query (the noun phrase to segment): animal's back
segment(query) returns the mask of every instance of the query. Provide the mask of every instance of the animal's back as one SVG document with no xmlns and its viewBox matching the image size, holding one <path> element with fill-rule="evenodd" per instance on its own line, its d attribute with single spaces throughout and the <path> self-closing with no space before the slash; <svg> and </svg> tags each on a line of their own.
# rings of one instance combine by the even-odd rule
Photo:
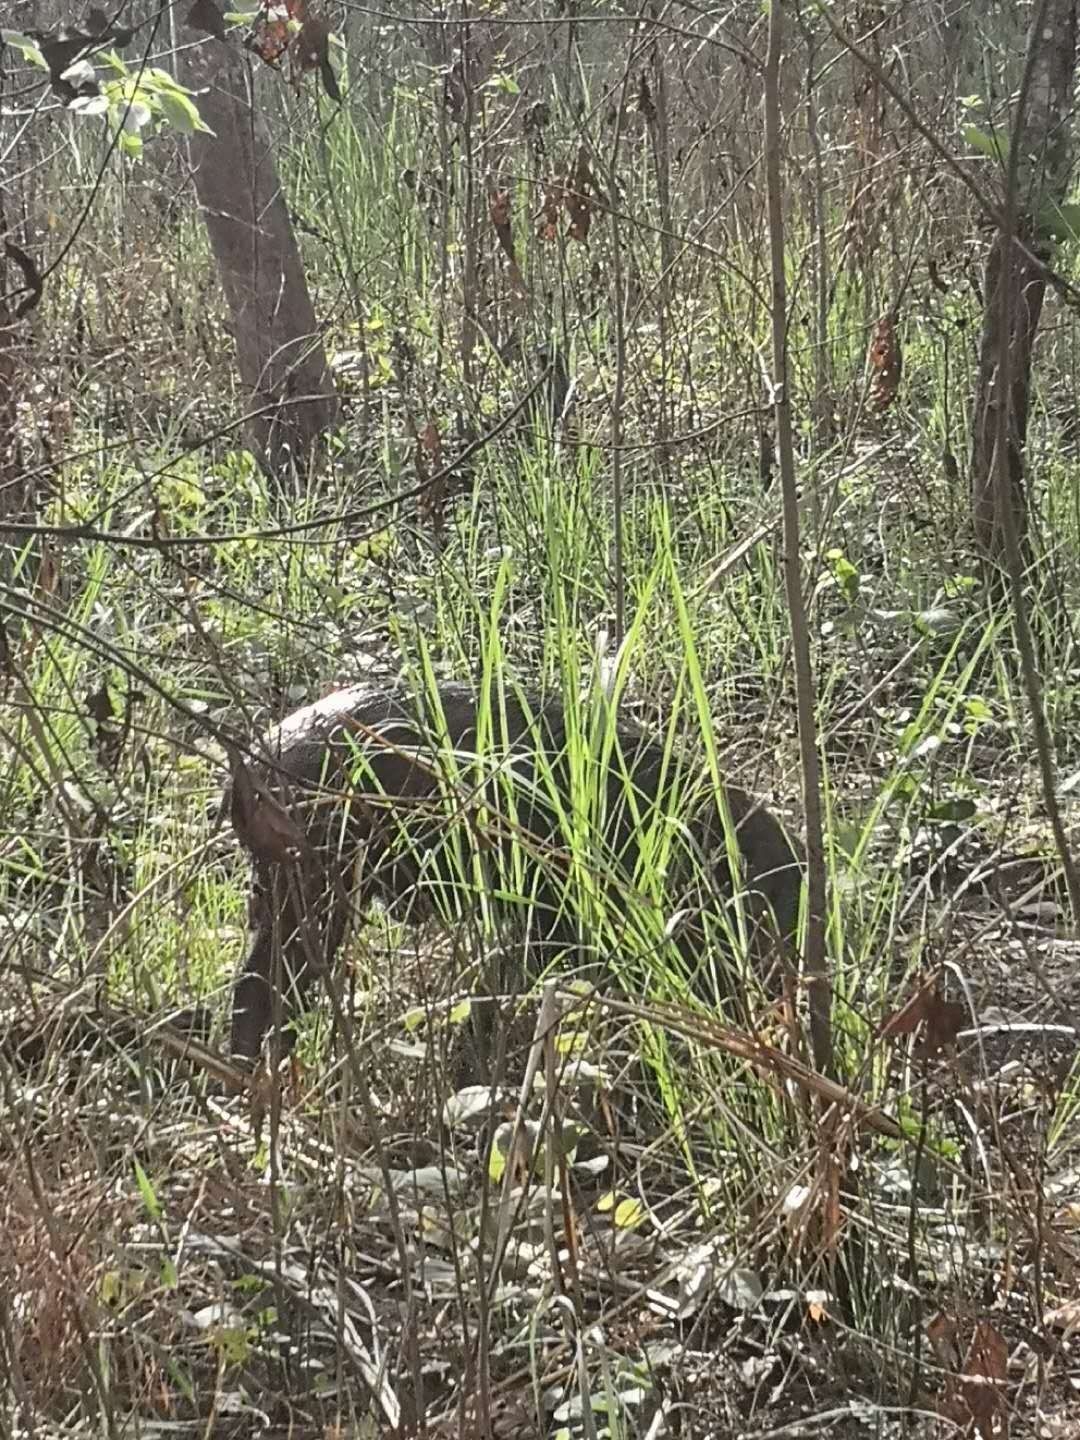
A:
<svg viewBox="0 0 1080 1440">
<path fill-rule="evenodd" d="M 610 731 L 607 717 L 581 706 L 588 744 L 570 744 L 563 704 L 493 687 L 483 713 L 471 688 L 443 683 L 435 696 L 414 695 L 400 685 L 362 684 L 336 692 L 290 715 L 268 732 L 258 750 L 262 783 L 299 822 L 308 853 L 297 874 L 312 914 L 360 857 L 358 897 L 421 903 L 465 878 L 450 844 L 454 834 L 478 841 L 482 868 L 496 865 L 492 893 L 507 901 L 506 876 L 522 874 L 510 838 L 525 845 L 527 893 L 515 902 L 532 906 L 541 933 L 572 940 L 576 926 L 566 918 L 565 863 L 572 844 L 567 825 L 591 844 L 587 860 L 602 877 L 601 886 L 619 914 L 619 899 L 660 852 L 673 856 L 667 882 L 673 907 L 692 891 L 699 905 L 731 898 L 733 886 L 723 817 L 732 822 L 752 910 L 770 909 L 782 941 L 794 937 L 801 885 L 801 861 L 776 818 L 741 788 L 723 781 L 723 805 L 706 769 L 680 758 L 635 725 L 621 721 Z M 270 975 L 274 902 L 267 899 L 256 917 L 256 939 L 245 977 Z M 257 893 L 272 896 L 280 864 L 257 852 L 253 831 L 233 809 L 239 836 L 256 858 Z M 308 972 L 301 954 L 303 913 L 287 917 L 290 933 L 281 940 L 287 977 Z M 268 1006 L 258 998 L 259 1019 L 244 1030 L 244 1054 L 265 1029 Z M 468 828 L 478 803 L 485 809 L 486 836 Z M 339 944 L 341 924 L 332 921 L 327 951 Z"/>
</svg>

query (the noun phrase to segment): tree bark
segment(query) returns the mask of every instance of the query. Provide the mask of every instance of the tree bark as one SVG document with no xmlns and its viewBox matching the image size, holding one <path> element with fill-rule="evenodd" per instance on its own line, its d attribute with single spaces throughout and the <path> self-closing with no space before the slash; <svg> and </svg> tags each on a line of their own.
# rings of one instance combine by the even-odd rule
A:
<svg viewBox="0 0 1080 1440">
<path fill-rule="evenodd" d="M 247 438 L 265 470 L 280 481 L 292 467 L 302 468 L 337 416 L 337 398 L 278 175 L 271 141 L 252 99 L 248 63 L 235 44 L 204 37 L 188 50 L 185 81 L 195 92 L 200 115 L 213 134 L 197 133 L 190 142 L 195 187 L 229 306 L 241 380 L 247 393 Z M 198 33 L 185 28 L 184 37 L 190 41 Z"/>
<path fill-rule="evenodd" d="M 1026 535 L 1026 493 L 1023 458 L 1030 403 L 1032 356 L 1045 294 L 1043 272 L 1001 233 L 995 238 L 988 255 L 984 287 L 984 315 L 972 426 L 972 516 L 977 543 L 990 558 L 1000 558 L 1004 543 L 1004 506 L 1009 506 L 1018 540 L 1023 549 Z M 1009 334 L 1007 343 L 1002 329 L 1002 284 L 1011 287 Z M 1006 342 L 1009 350 L 1008 387 L 1001 385 L 1000 357 Z M 1005 454 L 998 464 L 998 436 L 1005 435 Z M 1012 252 L 1011 264 L 1005 255 L 1006 245 Z"/>
<path fill-rule="evenodd" d="M 1032 358 L 1046 287 L 1043 269 L 1030 258 L 1046 231 L 1046 213 L 1065 198 L 1071 165 L 1070 118 L 1076 51 L 1076 0 L 1042 0 L 1032 19 L 1025 69 L 1010 146 L 1006 211 L 1010 212 L 989 251 L 984 288 L 984 313 L 976 394 L 973 407 L 971 475 L 973 524 L 977 541 L 990 560 L 1002 560 L 1006 528 L 1010 523 L 1023 553 L 1027 530 L 1024 452 L 1030 403 Z"/>
</svg>

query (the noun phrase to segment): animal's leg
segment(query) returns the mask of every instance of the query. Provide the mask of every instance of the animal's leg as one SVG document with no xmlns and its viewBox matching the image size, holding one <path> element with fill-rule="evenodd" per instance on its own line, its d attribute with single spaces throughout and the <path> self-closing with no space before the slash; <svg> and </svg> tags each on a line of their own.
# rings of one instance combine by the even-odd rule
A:
<svg viewBox="0 0 1080 1440">
<path fill-rule="evenodd" d="M 259 1054 L 274 1017 L 274 996 L 280 994 L 282 1021 L 287 1023 L 305 1006 L 313 978 L 329 969 L 343 938 L 347 919 L 347 897 L 323 870 L 297 864 L 257 864 L 251 903 L 252 944 L 234 991 L 231 1047 L 233 1055 L 253 1061 Z M 285 1028 L 281 1037 L 286 1051 L 293 1043 L 292 1030 Z"/>
</svg>

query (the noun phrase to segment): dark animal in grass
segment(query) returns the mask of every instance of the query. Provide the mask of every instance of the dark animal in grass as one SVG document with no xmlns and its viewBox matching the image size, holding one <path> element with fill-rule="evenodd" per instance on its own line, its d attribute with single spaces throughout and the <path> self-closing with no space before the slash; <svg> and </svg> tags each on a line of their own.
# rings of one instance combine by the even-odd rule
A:
<svg viewBox="0 0 1080 1440">
<path fill-rule="evenodd" d="M 672 930 L 685 963 L 699 967 L 717 947 L 704 941 L 711 918 L 730 925 L 736 885 L 751 955 L 775 966 L 796 931 L 802 875 L 798 854 L 775 817 L 734 784 L 712 785 L 706 765 L 688 763 L 630 723 L 612 720 L 603 700 L 574 710 L 574 719 L 588 732 L 568 745 L 568 717 L 561 703 L 496 693 L 480 708 L 473 690 L 449 683 L 423 698 L 389 684 L 347 688 L 293 713 L 269 733 L 250 764 L 234 753 L 230 803 L 234 829 L 253 859 L 252 945 L 234 991 L 232 1052 L 248 1059 L 258 1056 L 273 1018 L 275 989 L 287 1022 L 307 996 L 312 978 L 328 969 L 342 941 L 350 912 L 379 899 L 399 915 L 442 916 L 449 925 L 481 911 L 481 890 L 489 910 L 516 920 L 531 974 L 562 950 L 573 949 L 622 959 L 641 944 L 665 945 Z"/>
</svg>

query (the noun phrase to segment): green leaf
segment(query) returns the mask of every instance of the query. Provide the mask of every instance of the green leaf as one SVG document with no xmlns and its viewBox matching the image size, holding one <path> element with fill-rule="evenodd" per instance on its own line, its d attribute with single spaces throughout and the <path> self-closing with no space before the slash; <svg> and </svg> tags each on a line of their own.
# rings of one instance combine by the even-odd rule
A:
<svg viewBox="0 0 1080 1440">
<path fill-rule="evenodd" d="M 237 1327 L 221 1327 L 211 1334 L 208 1341 L 218 1353 L 223 1363 L 229 1365 L 241 1365 L 246 1363 L 251 1353 L 251 1340 L 246 1328 Z"/>
<path fill-rule="evenodd" d="M 997 161 L 1004 167 L 1008 158 L 1009 146 L 1007 138 L 990 135 L 973 125 L 962 126 L 961 134 L 964 141 L 972 148 Z"/>
<path fill-rule="evenodd" d="M 150 67 L 143 74 L 142 79 L 145 87 L 162 91 L 171 91 L 180 95 L 191 96 L 192 92 L 178 81 L 169 72 L 157 67 Z"/>
<path fill-rule="evenodd" d="M 1058 204 L 1051 201 L 1041 211 L 1036 222 L 1036 230 L 1039 237 L 1058 242 L 1071 242 L 1080 238 L 1080 203 L 1070 203 Z"/>
<path fill-rule="evenodd" d="M 46 71 L 49 67 L 37 43 L 28 37 L 17 31 L 5 29 L 0 29 L 0 41 L 11 46 L 20 53 L 24 61 Z"/>
<path fill-rule="evenodd" d="M 829 563 L 835 582 L 850 605 L 858 599 L 860 579 L 858 571 L 841 550 L 833 548 L 828 551 L 825 558 Z"/>
<path fill-rule="evenodd" d="M 921 788 L 919 780 L 909 772 L 898 777 L 893 785 L 893 795 L 898 799 L 913 800 L 918 794 Z"/>
<path fill-rule="evenodd" d="M 626 1230 L 632 1230 L 637 1228 L 647 1219 L 647 1213 L 644 1206 L 640 1200 L 629 1198 L 622 1200 L 615 1206 L 613 1216 L 613 1223 L 617 1229 Z"/>
<path fill-rule="evenodd" d="M 512 1146 L 516 1152 L 516 1163 L 523 1168 L 533 1170 L 542 1158 L 543 1148 L 539 1123 L 527 1119 L 518 1131 L 513 1121 L 507 1121 L 497 1127 L 492 1134 L 488 1160 L 488 1177 L 494 1183 L 500 1182 L 511 1159 Z"/>
<path fill-rule="evenodd" d="M 163 119 L 182 135 L 187 136 L 196 132 L 209 133 L 208 128 L 201 118 L 198 109 L 188 96 L 177 91 L 169 89 L 162 89 L 157 96 Z"/>
<path fill-rule="evenodd" d="M 834 821 L 830 828 L 831 838 L 835 847 L 850 859 L 856 854 L 863 838 L 863 828 L 853 822 L 843 821 L 838 822 Z"/>
<path fill-rule="evenodd" d="M 930 807 L 925 816 L 926 820 L 934 822 L 955 823 L 971 819 L 977 812 L 977 807 L 974 801 L 969 798 L 955 798 L 950 800 L 942 801 Z"/>
<path fill-rule="evenodd" d="M 194 1405 L 196 1401 L 194 1385 L 189 1370 L 171 1354 L 167 1359 L 167 1372 L 182 1396 L 190 1405 Z"/>
<path fill-rule="evenodd" d="M 153 1220 L 158 1221 L 161 1217 L 161 1208 L 150 1180 L 137 1157 L 133 1157 L 133 1166 L 139 1191 L 145 1208 Z"/>
<path fill-rule="evenodd" d="M 120 1272 L 114 1268 L 106 1271 L 100 1277 L 98 1288 L 99 1298 L 102 1304 L 111 1307 L 118 1305 L 121 1299 L 123 1288 Z"/>
<path fill-rule="evenodd" d="M 501 1182 L 506 1166 L 506 1155 L 498 1146 L 493 1144 L 489 1152 L 488 1163 L 488 1177 L 492 1184 L 497 1184 Z"/>
<path fill-rule="evenodd" d="M 388 528 L 376 532 L 353 546 L 352 553 L 357 560 L 381 559 L 388 555 L 393 548 L 394 540 L 394 532 Z"/>
</svg>

